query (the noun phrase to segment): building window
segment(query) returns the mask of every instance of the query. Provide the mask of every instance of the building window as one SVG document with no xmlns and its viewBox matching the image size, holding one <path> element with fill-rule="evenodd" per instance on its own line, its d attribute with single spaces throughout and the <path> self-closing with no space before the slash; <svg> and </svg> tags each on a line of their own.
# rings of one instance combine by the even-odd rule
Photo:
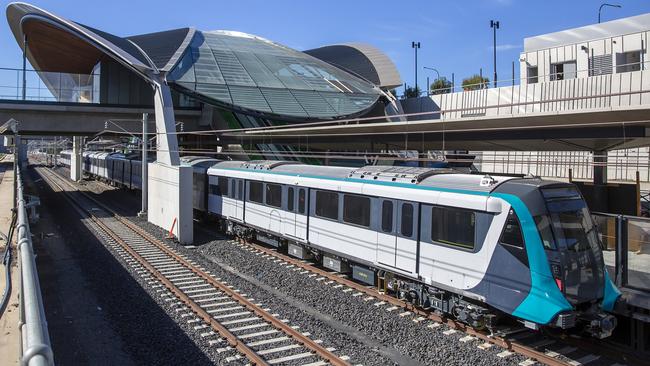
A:
<svg viewBox="0 0 650 366">
<path fill-rule="evenodd" d="M 316 200 L 315 215 L 321 217 L 336 220 L 338 220 L 338 194 L 334 192 L 322 191 L 316 191 Z"/>
<path fill-rule="evenodd" d="M 576 61 L 572 61 L 568 62 L 551 64 L 551 72 L 550 79 L 551 81 L 560 80 L 564 80 L 569 79 L 576 78 L 577 74 L 577 70 Z"/>
<path fill-rule="evenodd" d="M 266 184 L 266 204 L 270 206 L 277 207 L 277 208 L 281 207 L 282 199 L 282 186 L 278 184 Z"/>
<path fill-rule="evenodd" d="M 616 53 L 616 72 L 619 73 L 637 71 L 641 71 L 641 51 L 632 51 L 630 52 Z"/>
<path fill-rule="evenodd" d="M 589 57 L 588 67 L 589 71 L 588 76 L 595 76 L 602 75 L 611 74 L 613 69 L 612 62 L 612 54 L 607 54 L 603 55 L 593 56 Z"/>
<path fill-rule="evenodd" d="M 537 83 L 538 81 L 538 67 L 536 66 L 531 66 L 527 67 L 527 82 L 530 84 Z"/>
<path fill-rule="evenodd" d="M 368 227 L 370 226 L 370 198 L 356 195 L 349 195 L 345 194 L 343 198 L 343 221 L 345 222 Z"/>
<path fill-rule="evenodd" d="M 305 214 L 305 209 L 306 205 L 305 198 L 305 189 L 299 189 L 298 200 L 298 210 L 300 214 Z"/>
<path fill-rule="evenodd" d="M 294 212 L 294 188 L 292 187 L 288 187 L 287 192 L 287 210 L 290 212 Z"/>
<path fill-rule="evenodd" d="M 401 235 L 407 237 L 411 237 L 413 233 L 413 205 L 408 203 L 402 204 L 401 219 Z"/>
<path fill-rule="evenodd" d="M 260 182 L 249 182 L 249 198 L 248 196 L 249 201 L 253 202 L 262 203 L 263 201 L 263 184 Z"/>
<path fill-rule="evenodd" d="M 433 207 L 432 209 L 431 238 L 434 242 L 438 242 L 444 244 L 473 250 L 475 246 L 475 213 L 471 211 L 467 210 L 453 208 Z"/>
<path fill-rule="evenodd" d="M 387 200 L 382 202 L 382 218 L 381 227 L 383 232 L 388 233 L 392 232 L 393 228 L 393 202 Z"/>
<path fill-rule="evenodd" d="M 524 241 L 519 222 L 514 210 L 510 209 L 503 231 L 501 235 L 500 242 L 502 244 L 513 246 L 519 248 L 524 248 Z"/>
</svg>

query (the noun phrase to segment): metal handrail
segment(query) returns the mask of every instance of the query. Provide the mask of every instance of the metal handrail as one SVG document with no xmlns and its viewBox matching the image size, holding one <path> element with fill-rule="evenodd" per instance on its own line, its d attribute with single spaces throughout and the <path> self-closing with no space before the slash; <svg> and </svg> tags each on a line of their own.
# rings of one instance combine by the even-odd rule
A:
<svg viewBox="0 0 650 366">
<path fill-rule="evenodd" d="M 17 206 L 18 224 L 16 228 L 18 242 L 17 246 L 19 253 L 21 283 L 20 294 L 20 320 L 21 342 L 21 365 L 36 366 L 54 365 L 53 352 L 51 346 L 43 304 L 30 231 L 27 206 L 23 189 L 23 181 L 19 164 L 16 170 Z"/>
</svg>

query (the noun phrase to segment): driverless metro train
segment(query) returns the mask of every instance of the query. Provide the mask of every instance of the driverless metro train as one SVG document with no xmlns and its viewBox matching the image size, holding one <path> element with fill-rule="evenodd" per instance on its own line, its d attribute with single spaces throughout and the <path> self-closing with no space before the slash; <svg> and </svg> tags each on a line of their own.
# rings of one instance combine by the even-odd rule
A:
<svg viewBox="0 0 650 366">
<path fill-rule="evenodd" d="M 606 271 L 599 237 L 584 199 L 574 185 L 533 178 L 462 174 L 449 169 L 387 166 L 349 167 L 315 166 L 283 161 L 228 161 L 191 157 L 182 159 L 184 163 L 194 166 L 194 208 L 216 218 L 223 230 L 238 236 L 256 239 L 270 245 L 287 247 L 289 254 L 302 258 L 313 258 L 332 270 L 351 273 L 354 279 L 378 287 L 424 308 L 450 315 L 473 326 L 492 329 L 500 317 L 509 316 L 533 329 L 544 327 L 567 329 L 577 327 L 600 339 L 609 336 L 616 325 L 616 318 L 609 314 L 620 295 Z M 93 168 L 107 163 L 91 163 L 88 173 L 110 180 L 111 172 Z M 99 159 L 112 159 L 110 154 Z"/>
</svg>

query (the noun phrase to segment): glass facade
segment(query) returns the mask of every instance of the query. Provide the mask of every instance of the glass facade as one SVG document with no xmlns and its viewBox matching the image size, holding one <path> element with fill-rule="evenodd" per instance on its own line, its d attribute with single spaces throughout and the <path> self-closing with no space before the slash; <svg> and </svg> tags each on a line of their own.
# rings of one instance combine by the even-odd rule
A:
<svg viewBox="0 0 650 366">
<path fill-rule="evenodd" d="M 303 118 L 330 118 L 356 114 L 371 108 L 377 101 L 380 95 L 379 89 L 366 81 L 306 54 L 252 35 L 236 32 L 214 31 L 196 33 L 184 55 L 167 77 L 170 83 L 198 94 L 202 97 L 227 106 L 260 113 Z"/>
</svg>

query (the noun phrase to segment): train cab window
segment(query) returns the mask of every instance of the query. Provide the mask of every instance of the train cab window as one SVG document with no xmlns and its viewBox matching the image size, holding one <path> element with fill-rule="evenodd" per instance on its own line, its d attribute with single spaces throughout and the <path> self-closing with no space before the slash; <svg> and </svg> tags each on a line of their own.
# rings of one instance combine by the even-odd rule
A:
<svg viewBox="0 0 650 366">
<path fill-rule="evenodd" d="M 384 200 L 382 204 L 382 218 L 381 227 L 382 231 L 388 233 L 392 232 L 393 228 L 393 201 Z"/>
<path fill-rule="evenodd" d="M 294 188 L 292 187 L 288 187 L 287 192 L 287 210 L 290 212 L 294 212 Z"/>
<path fill-rule="evenodd" d="M 500 242 L 502 244 L 508 245 L 519 248 L 524 248 L 524 242 L 519 221 L 516 215 L 512 209 L 510 209 L 508 216 L 506 220 L 505 226 L 501 235 Z"/>
<path fill-rule="evenodd" d="M 270 206 L 277 207 L 277 208 L 281 207 L 282 201 L 282 189 L 281 185 L 277 184 L 266 184 L 266 204 Z"/>
<path fill-rule="evenodd" d="M 475 246 L 475 213 L 471 211 L 461 209 L 442 207 L 432 207 L 431 238 L 433 241 L 452 246 L 473 250 Z"/>
<path fill-rule="evenodd" d="M 316 191 L 316 201 L 315 212 L 316 216 L 317 216 L 334 220 L 338 220 L 338 194 L 334 192 L 322 191 Z"/>
<path fill-rule="evenodd" d="M 227 178 L 223 177 L 218 177 L 218 181 L 219 189 L 220 193 L 217 193 L 222 196 L 227 196 L 228 194 L 228 182 Z"/>
<path fill-rule="evenodd" d="M 244 197 L 243 190 L 244 192 L 243 185 L 243 181 L 244 180 L 240 179 L 238 181 L 238 198 L 239 200 L 243 200 L 243 195 Z"/>
<path fill-rule="evenodd" d="M 345 222 L 368 227 L 370 226 L 370 198 L 361 196 L 344 194 L 343 199 L 343 221 Z"/>
<path fill-rule="evenodd" d="M 413 205 L 408 203 L 402 204 L 401 217 L 401 235 L 407 237 L 411 237 L 413 233 Z"/>
<path fill-rule="evenodd" d="M 306 199 L 305 190 L 306 189 L 299 189 L 298 200 L 298 212 L 301 214 L 305 214 L 306 203 L 305 197 Z"/>
<path fill-rule="evenodd" d="M 252 202 L 263 203 L 263 184 L 260 182 L 249 182 L 249 191 L 248 200 Z"/>
</svg>

